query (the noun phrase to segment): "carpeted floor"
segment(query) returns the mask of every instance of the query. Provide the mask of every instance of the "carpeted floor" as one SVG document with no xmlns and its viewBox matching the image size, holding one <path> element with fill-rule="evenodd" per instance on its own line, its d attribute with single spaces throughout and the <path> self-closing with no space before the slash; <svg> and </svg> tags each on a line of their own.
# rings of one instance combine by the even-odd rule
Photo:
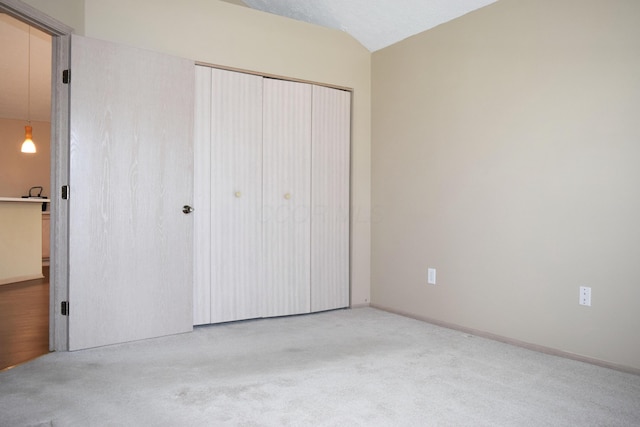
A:
<svg viewBox="0 0 640 427">
<path fill-rule="evenodd" d="M 0 426 L 348 426 L 640 426 L 640 376 L 634 375 L 538 353 L 368 308 L 300 316 L 231 323 L 197 328 L 194 333 L 70 353 L 53 353 L 0 374 Z"/>
</svg>

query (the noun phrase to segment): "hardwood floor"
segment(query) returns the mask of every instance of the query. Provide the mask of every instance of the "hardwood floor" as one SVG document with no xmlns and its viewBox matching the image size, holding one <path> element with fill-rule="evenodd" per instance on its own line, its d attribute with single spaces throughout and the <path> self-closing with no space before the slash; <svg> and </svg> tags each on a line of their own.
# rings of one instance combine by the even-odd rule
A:
<svg viewBox="0 0 640 427">
<path fill-rule="evenodd" d="M 0 370 L 22 363 L 47 353 L 49 346 L 49 267 L 43 267 L 44 279 L 34 280 L 4 285 L 0 286 Z"/>
</svg>

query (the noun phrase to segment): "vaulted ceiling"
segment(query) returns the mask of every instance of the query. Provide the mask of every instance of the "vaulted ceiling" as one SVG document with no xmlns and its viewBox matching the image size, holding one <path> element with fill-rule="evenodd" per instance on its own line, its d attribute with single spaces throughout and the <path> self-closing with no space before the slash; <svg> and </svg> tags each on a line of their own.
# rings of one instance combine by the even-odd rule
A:
<svg viewBox="0 0 640 427">
<path fill-rule="evenodd" d="M 373 52 L 480 8 L 495 2 L 497 0 L 307 0 L 223 0 L 228 2 L 243 5 L 267 12 L 347 32 L 369 50 Z"/>
<path fill-rule="evenodd" d="M 222 0 L 227 2 L 347 32 L 369 50 L 373 52 L 489 4 L 498 0 Z M 0 109 L 0 118 L 27 120 L 28 116 L 35 121 L 50 121 L 50 101 L 51 39 L 48 35 L 4 14 L 0 14 Z M 29 57 L 31 62 L 31 77 L 28 76 Z"/>
</svg>

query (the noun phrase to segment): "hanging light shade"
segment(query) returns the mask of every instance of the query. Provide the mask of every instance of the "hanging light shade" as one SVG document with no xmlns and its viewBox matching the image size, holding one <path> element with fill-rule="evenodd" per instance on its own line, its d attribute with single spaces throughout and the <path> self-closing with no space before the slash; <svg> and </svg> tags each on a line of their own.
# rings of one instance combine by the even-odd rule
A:
<svg viewBox="0 0 640 427">
<path fill-rule="evenodd" d="M 36 153 L 36 147 L 32 139 L 32 128 L 30 118 L 30 61 L 30 47 L 31 43 L 30 30 L 30 25 L 28 28 L 28 91 L 27 95 L 28 109 L 28 118 L 27 118 L 29 125 L 25 126 L 25 139 L 21 146 L 21 153 Z"/>
<path fill-rule="evenodd" d="M 32 126 L 27 125 L 29 126 L 25 126 L 25 139 L 21 147 L 21 152 L 26 153 L 36 153 L 36 147 L 33 141 L 32 140 Z"/>
</svg>

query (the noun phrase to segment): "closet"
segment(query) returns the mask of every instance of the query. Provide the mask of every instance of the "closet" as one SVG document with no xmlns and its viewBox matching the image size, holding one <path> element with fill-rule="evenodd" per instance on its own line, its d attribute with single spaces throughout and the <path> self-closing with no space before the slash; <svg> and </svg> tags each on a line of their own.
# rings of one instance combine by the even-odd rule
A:
<svg viewBox="0 0 640 427">
<path fill-rule="evenodd" d="M 196 65 L 195 181 L 194 186 L 195 228 L 194 325 L 254 318 L 299 314 L 345 307 L 349 306 L 349 182 L 350 148 L 350 92 L 311 84 L 281 80 Z"/>
</svg>

